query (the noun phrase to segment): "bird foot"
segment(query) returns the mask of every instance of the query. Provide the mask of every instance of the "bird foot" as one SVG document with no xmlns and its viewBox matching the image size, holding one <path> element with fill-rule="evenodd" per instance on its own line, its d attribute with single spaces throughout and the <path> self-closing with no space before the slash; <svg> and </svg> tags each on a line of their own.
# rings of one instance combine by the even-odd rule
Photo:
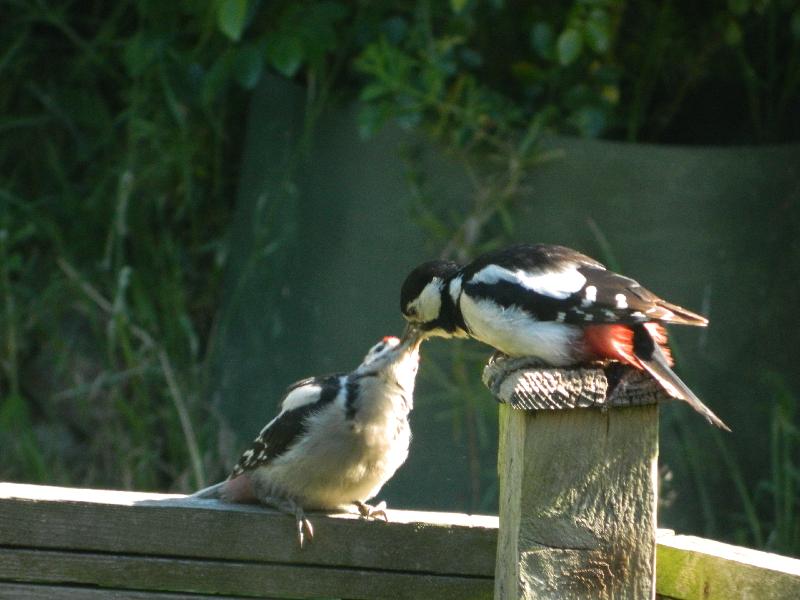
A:
<svg viewBox="0 0 800 600">
<path fill-rule="evenodd" d="M 305 539 L 312 540 L 314 536 L 314 532 L 312 524 L 306 517 L 302 508 L 298 506 L 295 511 L 295 515 L 297 526 L 298 541 L 300 549 L 303 549 Z"/>
<path fill-rule="evenodd" d="M 314 530 L 312 525 L 306 516 L 302 506 L 293 500 L 269 495 L 261 495 L 258 499 L 263 504 L 275 508 L 280 511 L 288 514 L 294 516 L 296 522 L 297 536 L 300 549 L 303 549 L 306 540 L 312 540 L 314 536 Z"/>
<path fill-rule="evenodd" d="M 386 522 L 388 522 L 388 517 L 386 511 L 387 506 L 385 501 L 382 501 L 374 506 L 365 503 L 360 501 L 355 501 L 352 503 L 356 506 L 361 517 L 365 519 L 374 519 L 381 518 Z"/>
<path fill-rule="evenodd" d="M 483 383 L 497 396 L 501 385 L 510 374 L 516 371 L 524 369 L 538 369 L 548 366 L 540 360 L 534 357 L 510 357 L 498 351 L 496 351 L 490 358 L 483 371 L 482 378 Z"/>
</svg>

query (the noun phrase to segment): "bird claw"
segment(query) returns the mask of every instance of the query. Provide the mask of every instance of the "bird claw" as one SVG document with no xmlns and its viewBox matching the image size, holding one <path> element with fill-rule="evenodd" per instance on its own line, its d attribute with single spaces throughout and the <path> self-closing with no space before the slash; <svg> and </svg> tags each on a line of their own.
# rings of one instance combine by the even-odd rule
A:
<svg viewBox="0 0 800 600">
<path fill-rule="evenodd" d="M 384 522 L 388 522 L 388 516 L 386 512 L 387 506 L 385 501 L 382 501 L 374 506 L 365 503 L 360 501 L 355 501 L 354 503 L 361 517 L 365 519 L 372 519 L 383 518 Z"/>
<path fill-rule="evenodd" d="M 309 520 L 305 516 L 303 509 L 298 507 L 295 512 L 297 526 L 298 540 L 300 549 L 303 549 L 305 539 L 312 540 L 314 536 L 313 526 Z"/>
</svg>

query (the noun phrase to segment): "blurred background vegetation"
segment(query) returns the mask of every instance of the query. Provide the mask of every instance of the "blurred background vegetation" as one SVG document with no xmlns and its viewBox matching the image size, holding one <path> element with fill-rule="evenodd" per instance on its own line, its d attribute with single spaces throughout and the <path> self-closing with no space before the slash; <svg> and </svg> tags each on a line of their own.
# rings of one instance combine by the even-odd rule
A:
<svg viewBox="0 0 800 600">
<path fill-rule="evenodd" d="M 566 242 L 641 280 L 658 293 L 712 316 L 710 333 L 675 332 L 679 370 L 736 433 L 724 437 L 678 407 L 662 413 L 662 525 L 793 555 L 800 555 L 800 336 L 797 325 L 800 285 L 800 7 L 792 0 L 526 2 L 513 0 L 387 1 L 219 0 L 212 2 L 0 0 L 0 479 L 101 487 L 188 491 L 223 476 L 243 446 L 273 413 L 282 388 L 299 376 L 351 368 L 375 339 L 401 330 L 396 294 L 405 273 L 419 261 L 439 255 L 461 260 L 514 240 Z M 411 460 L 385 491 L 391 505 L 482 512 L 496 511 L 496 407 L 479 381 L 487 350 L 472 342 L 430 342 L 421 371 Z"/>
</svg>

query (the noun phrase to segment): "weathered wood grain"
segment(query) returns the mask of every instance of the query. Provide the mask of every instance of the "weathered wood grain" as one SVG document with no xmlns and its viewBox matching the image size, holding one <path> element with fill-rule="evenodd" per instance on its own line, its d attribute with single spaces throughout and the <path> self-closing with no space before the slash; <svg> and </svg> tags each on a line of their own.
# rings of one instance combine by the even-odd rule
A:
<svg viewBox="0 0 800 600">
<path fill-rule="evenodd" d="M 291 519 L 266 509 L 225 505 L 210 501 L 198 504 L 179 496 L 8 484 L 0 485 L 0 599 L 29 600 L 192 600 L 295 597 L 396 598 L 429 598 L 490 598 L 498 527 L 498 518 L 408 511 L 390 511 L 391 524 L 367 523 L 350 516 L 314 516 L 319 536 L 302 552 L 295 550 Z M 800 597 L 800 561 L 687 536 L 676 536 L 665 530 L 659 532 L 657 592 L 665 598 L 685 599 L 754 597 L 763 598 Z M 570 564 L 570 552 L 585 553 L 580 539 L 560 557 L 561 564 Z M 604 571 L 599 560 L 586 574 L 586 582 Z M 607 412 L 608 427 L 614 429 L 617 411 Z M 553 552 L 554 548 L 542 547 L 541 553 Z M 572 411 L 589 415 L 598 411 Z M 558 522 L 559 514 L 548 515 Z M 588 597 L 577 592 L 571 597 Z M 549 468 L 559 470 L 556 461 Z"/>
<path fill-rule="evenodd" d="M 118 588 L 262 597 L 305 598 L 332 597 L 354 599 L 406 599 L 435 598 L 445 600 L 485 600 L 491 597 L 492 583 L 490 579 L 388 571 L 315 567 L 307 565 L 283 565 L 237 561 L 217 561 L 140 556 L 16 549 L 0 549 L 0 579 L 61 584 L 90 584 L 108 588 Z"/>
<path fill-rule="evenodd" d="M 652 404 L 670 399 L 652 378 L 641 371 L 614 362 L 605 366 L 558 368 L 544 367 L 534 359 L 528 357 L 518 358 L 503 357 L 491 359 L 483 371 L 483 381 L 498 401 L 521 410 L 555 410 L 579 408 L 597 408 L 604 409 L 617 406 L 638 406 Z"/>
<path fill-rule="evenodd" d="M 485 577 L 492 578 L 497 518 L 491 517 L 389 510 L 389 523 L 363 520 L 354 515 L 309 515 L 315 527 L 315 539 L 301 550 L 297 546 L 293 519 L 284 514 L 258 506 L 229 505 L 213 500 L 188 500 L 184 497 L 128 492 L 108 492 L 0 483 L 0 546 L 20 546 L 47 549 L 68 549 L 127 554 L 350 567 Z M 452 552 L 454 540 L 471 551 L 461 553 Z"/>
<path fill-rule="evenodd" d="M 0 583 L 0 600 L 252 600 L 243 596 L 230 596 L 198 594 L 165 593 L 116 589 L 105 589 L 77 586 L 68 586 L 41 584 Z M 279 600 L 281 599 L 263 597 L 262 600 Z"/>
<path fill-rule="evenodd" d="M 500 524 L 495 585 L 495 599 L 564 598 L 629 598 L 637 600 L 654 597 L 656 486 L 658 415 L 656 404 L 644 406 L 595 410 L 522 411 L 505 404 L 500 406 L 501 426 L 499 462 L 500 480 Z"/>
<path fill-rule="evenodd" d="M 666 598 L 684 599 L 725 600 L 736 598 L 779 599 L 800 599 L 800 560 L 765 552 L 735 546 L 692 536 L 672 535 L 660 535 L 657 553 L 657 592 Z"/>
</svg>

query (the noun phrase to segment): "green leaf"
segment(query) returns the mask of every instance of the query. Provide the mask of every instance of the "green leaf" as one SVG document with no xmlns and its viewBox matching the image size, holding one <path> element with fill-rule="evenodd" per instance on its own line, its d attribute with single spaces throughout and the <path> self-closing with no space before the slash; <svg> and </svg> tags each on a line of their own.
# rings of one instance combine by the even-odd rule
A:
<svg viewBox="0 0 800 600">
<path fill-rule="evenodd" d="M 263 51 L 257 46 L 252 44 L 241 48 L 236 53 L 233 65 L 233 74 L 239 84 L 244 88 L 249 90 L 254 88 L 258 83 L 261 77 L 264 62 Z"/>
<path fill-rule="evenodd" d="M 734 20 L 730 20 L 725 27 L 724 38 L 726 43 L 731 46 L 738 46 L 742 40 L 742 32 L 738 23 Z"/>
<path fill-rule="evenodd" d="M 558 61 L 562 66 L 566 66 L 574 62 L 580 55 L 582 48 L 582 38 L 577 30 L 569 28 L 563 31 L 559 36 L 557 42 L 557 49 Z"/>
<path fill-rule="evenodd" d="M 609 23 L 607 19 L 589 19 L 585 26 L 584 33 L 588 46 L 593 50 L 599 54 L 605 54 L 608 50 L 610 46 L 610 36 Z"/>
<path fill-rule="evenodd" d="M 373 82 L 366 85 L 361 91 L 359 95 L 361 101 L 368 102 L 386 94 L 389 90 L 380 82 Z"/>
<path fill-rule="evenodd" d="M 287 78 L 293 77 L 301 66 L 305 57 L 303 47 L 299 39 L 293 36 L 282 33 L 274 33 L 267 41 L 267 56 L 272 66 Z"/>
<path fill-rule="evenodd" d="M 451 9 L 454 13 L 458 14 L 462 12 L 470 0 L 450 0 Z"/>
<path fill-rule="evenodd" d="M 203 104 L 207 105 L 214 101 L 226 88 L 230 80 L 233 62 L 233 56 L 230 49 L 218 56 L 204 77 L 202 87 L 201 96 Z"/>
<path fill-rule="evenodd" d="M 217 23 L 220 30 L 229 38 L 234 41 L 238 41 L 241 37 L 244 28 L 248 13 L 248 0 L 220 0 L 217 11 Z"/>
<path fill-rule="evenodd" d="M 140 32 L 126 42 L 123 51 L 123 62 L 129 75 L 136 77 L 144 73 L 153 63 L 158 57 L 164 44 L 162 39 Z"/>
<path fill-rule="evenodd" d="M 742 16 L 746 14 L 751 8 L 751 4 L 750 0 L 728 0 L 727 4 L 729 9 L 734 15 L 738 16 Z"/>
<path fill-rule="evenodd" d="M 530 43 L 535 52 L 543 59 L 550 60 L 553 58 L 554 50 L 554 40 L 555 36 L 552 28 L 550 24 L 546 22 L 541 21 L 534 24 L 531 30 L 530 37 Z"/>
<path fill-rule="evenodd" d="M 790 26 L 792 35 L 795 40 L 800 40 L 800 9 L 798 9 L 793 12 L 791 19 Z"/>
</svg>

